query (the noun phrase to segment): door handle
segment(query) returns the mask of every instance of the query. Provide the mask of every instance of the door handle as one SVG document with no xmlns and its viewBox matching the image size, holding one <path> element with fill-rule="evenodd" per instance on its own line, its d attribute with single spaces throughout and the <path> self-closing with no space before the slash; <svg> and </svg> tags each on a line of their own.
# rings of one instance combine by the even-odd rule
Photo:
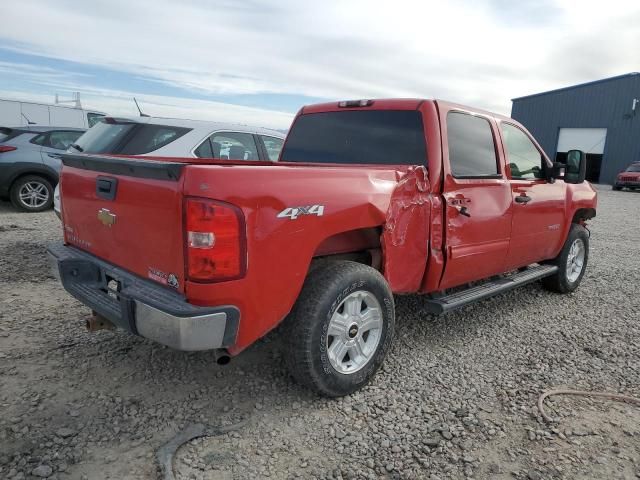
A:
<svg viewBox="0 0 640 480">
<path fill-rule="evenodd" d="M 521 203 L 525 204 L 532 200 L 532 198 L 524 194 L 520 194 L 522 195 L 516 197 L 515 200 L 517 203 Z"/>
<path fill-rule="evenodd" d="M 60 154 L 56 154 L 48 153 L 47 155 L 51 158 L 57 159 L 61 159 L 61 155 Z"/>
<path fill-rule="evenodd" d="M 468 211 L 468 208 L 465 206 L 456 206 L 457 210 L 458 210 L 459 214 L 468 217 L 472 216 L 471 215 Z"/>
</svg>

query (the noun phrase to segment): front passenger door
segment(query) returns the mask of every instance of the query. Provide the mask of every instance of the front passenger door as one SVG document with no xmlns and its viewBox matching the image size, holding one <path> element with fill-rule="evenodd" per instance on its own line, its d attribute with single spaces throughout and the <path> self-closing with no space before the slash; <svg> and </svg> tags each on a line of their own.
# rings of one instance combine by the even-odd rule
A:
<svg viewBox="0 0 640 480">
<path fill-rule="evenodd" d="M 517 126 L 506 122 L 501 122 L 500 128 L 504 146 L 509 179 L 513 200 L 513 214 L 511 240 L 507 260 L 507 269 L 514 269 L 555 257 L 563 242 L 563 227 L 566 223 L 565 212 L 566 185 L 564 181 L 558 181 L 551 183 L 546 180 L 543 165 L 546 160 L 543 154 L 525 132 Z"/>
</svg>

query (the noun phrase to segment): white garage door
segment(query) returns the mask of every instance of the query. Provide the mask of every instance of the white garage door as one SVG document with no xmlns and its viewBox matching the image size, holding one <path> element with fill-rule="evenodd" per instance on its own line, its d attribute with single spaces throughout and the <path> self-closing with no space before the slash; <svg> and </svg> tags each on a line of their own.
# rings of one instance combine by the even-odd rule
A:
<svg viewBox="0 0 640 480">
<path fill-rule="evenodd" d="M 590 154 L 603 154 L 607 132 L 607 128 L 561 128 L 559 134 L 557 152 L 567 152 L 573 149 L 581 150 Z"/>
</svg>

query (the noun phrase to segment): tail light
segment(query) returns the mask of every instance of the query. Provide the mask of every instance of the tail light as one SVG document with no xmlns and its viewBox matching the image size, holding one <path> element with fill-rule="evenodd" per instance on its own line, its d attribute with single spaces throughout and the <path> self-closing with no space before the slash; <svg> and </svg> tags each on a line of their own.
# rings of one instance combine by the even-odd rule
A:
<svg viewBox="0 0 640 480">
<path fill-rule="evenodd" d="M 3 153 L 17 150 L 17 147 L 15 147 L 7 145 L 0 145 L 0 153 Z"/>
<path fill-rule="evenodd" d="M 204 282 L 211 282 L 241 278 L 246 273 L 246 243 L 244 219 L 242 212 L 236 207 L 229 204 L 205 199 L 189 198 L 185 200 L 186 264 L 187 275 L 190 280 Z"/>
</svg>

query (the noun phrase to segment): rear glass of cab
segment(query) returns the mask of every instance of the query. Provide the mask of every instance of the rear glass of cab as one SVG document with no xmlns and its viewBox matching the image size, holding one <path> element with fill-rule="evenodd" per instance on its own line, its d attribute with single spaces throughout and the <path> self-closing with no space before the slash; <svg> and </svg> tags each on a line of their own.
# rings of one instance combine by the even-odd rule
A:
<svg viewBox="0 0 640 480">
<path fill-rule="evenodd" d="M 285 143 L 280 160 L 284 162 L 351 164 L 426 165 L 426 148 L 422 117 L 421 113 L 415 110 L 346 110 L 345 111 L 314 113 L 300 115 L 293 125 Z"/>
</svg>

